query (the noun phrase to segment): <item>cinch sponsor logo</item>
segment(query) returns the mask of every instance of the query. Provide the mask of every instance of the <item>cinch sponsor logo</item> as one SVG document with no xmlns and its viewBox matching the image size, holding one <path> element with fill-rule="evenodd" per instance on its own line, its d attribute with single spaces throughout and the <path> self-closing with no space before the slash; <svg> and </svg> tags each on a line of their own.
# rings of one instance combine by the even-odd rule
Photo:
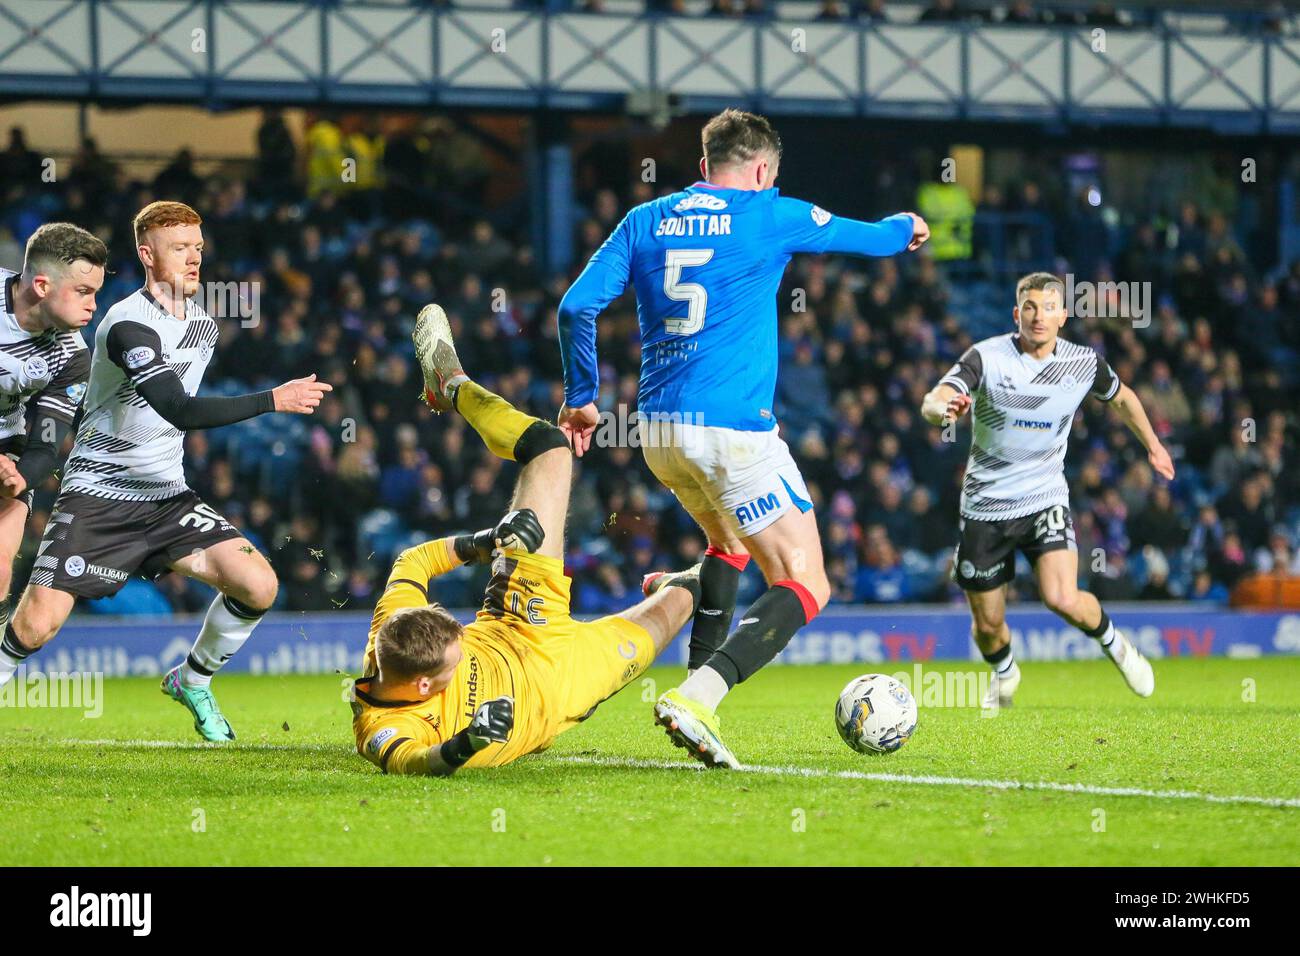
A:
<svg viewBox="0 0 1300 956">
<path fill-rule="evenodd" d="M 766 496 L 754 499 L 739 506 L 735 512 L 737 521 L 742 525 L 753 521 L 780 507 L 779 501 L 775 493 L 770 493 Z"/>
<path fill-rule="evenodd" d="M 73 885 L 69 893 L 56 893 L 51 898 L 50 925 L 56 927 L 131 927 L 134 936 L 148 936 L 151 930 L 151 893 L 81 893 L 78 886 Z"/>
<path fill-rule="evenodd" d="M 1028 430 L 1049 430 L 1053 427 L 1051 422 L 1045 421 L 1025 419 L 1016 419 L 1011 422 L 1013 428 Z"/>
<path fill-rule="evenodd" d="M 701 208 L 716 211 L 727 208 L 727 202 L 720 197 L 703 193 L 688 196 L 676 203 L 673 208 L 678 212 L 684 212 L 697 208 Z"/>
<path fill-rule="evenodd" d="M 390 727 L 383 729 L 373 736 L 367 745 L 367 748 L 371 754 L 379 754 L 384 744 L 398 733 L 397 728 Z"/>
<path fill-rule="evenodd" d="M 124 352 L 122 356 L 125 364 L 129 369 L 134 370 L 141 368 L 153 360 L 155 356 L 155 352 L 150 348 L 146 346 L 141 346 Z"/>
</svg>

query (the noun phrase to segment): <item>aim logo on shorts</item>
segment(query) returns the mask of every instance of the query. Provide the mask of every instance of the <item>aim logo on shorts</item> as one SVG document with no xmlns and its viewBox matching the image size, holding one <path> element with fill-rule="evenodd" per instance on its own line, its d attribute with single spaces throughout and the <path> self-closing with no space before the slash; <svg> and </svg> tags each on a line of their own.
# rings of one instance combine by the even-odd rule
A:
<svg viewBox="0 0 1300 956">
<path fill-rule="evenodd" d="M 779 500 L 774 492 L 765 496 L 754 499 L 743 504 L 735 509 L 735 515 L 738 523 L 743 526 L 780 507 Z"/>
</svg>

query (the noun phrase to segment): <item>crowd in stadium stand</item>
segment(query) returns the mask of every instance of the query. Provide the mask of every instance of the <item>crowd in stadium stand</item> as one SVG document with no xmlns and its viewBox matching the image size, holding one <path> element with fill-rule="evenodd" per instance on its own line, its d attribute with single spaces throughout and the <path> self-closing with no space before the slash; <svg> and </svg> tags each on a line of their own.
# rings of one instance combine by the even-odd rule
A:
<svg viewBox="0 0 1300 956">
<path fill-rule="evenodd" d="M 627 15 L 642 10 L 666 15 L 765 20 L 780 16 L 785 20 L 811 19 L 819 22 L 853 20 L 872 23 L 950 23 L 1005 24 L 1016 26 L 1140 27 L 1157 25 L 1171 6 L 1142 3 L 1117 3 L 1105 0 L 895 0 L 661 0 L 513 0 L 508 5 L 518 9 L 545 8 L 553 11 Z M 1221 20 L 1225 28 L 1246 32 L 1295 33 L 1292 14 L 1281 1 L 1248 5 L 1209 0 L 1180 12 Z M 429 7 L 440 9 L 501 7 L 500 0 L 367 0 L 390 6 Z"/>
<path fill-rule="evenodd" d="M 149 182 L 133 182 L 89 141 L 56 183 L 42 182 L 42 161 L 17 131 L 0 161 L 0 265 L 18 268 L 24 238 L 44 221 L 67 219 L 92 228 L 110 243 L 112 272 L 100 297 L 100 314 L 142 282 L 129 225 L 134 212 L 155 197 L 189 201 L 205 216 L 205 284 L 241 281 L 256 291 L 256 314 L 229 314 L 203 391 L 234 394 L 313 372 L 336 385 L 314 417 L 275 415 L 186 437 L 190 483 L 270 556 L 282 580 L 280 606 L 288 610 L 367 609 L 391 556 L 412 541 L 492 524 L 507 507 L 515 469 L 492 457 L 457 415 L 435 416 L 420 403 L 421 381 L 408 339 L 414 315 L 425 302 L 439 300 L 453 318 L 462 358 L 474 376 L 532 413 L 552 418 L 563 400 L 554 310 L 569 281 L 630 205 L 654 197 L 657 187 L 632 178 L 625 195 L 600 187 L 582 195 L 572 274 L 541 275 L 529 245 L 483 216 L 489 171 L 474 138 L 445 125 L 440 135 L 382 140 L 361 117 L 317 120 L 299 144 L 273 109 L 258 134 L 259 162 L 244 176 L 200 176 L 184 152 Z M 1067 460 L 1083 581 L 1103 599 L 1225 600 L 1241 579 L 1256 572 L 1300 572 L 1300 490 L 1295 393 L 1300 365 L 1300 261 L 1278 275 L 1253 270 L 1222 212 L 1188 201 L 1162 215 L 1152 212 L 1109 237 L 1118 254 L 1098 259 L 1089 278 L 1152 282 L 1155 299 L 1148 326 L 1128 318 L 1074 318 L 1062 334 L 1098 348 L 1139 395 L 1179 467 L 1170 485 L 1155 477 L 1137 440 L 1097 401 L 1084 403 Z M 969 426 L 950 441 L 918 416 L 922 396 L 974 339 L 1009 329 L 1011 288 L 959 282 L 926 255 L 880 260 L 797 257 L 779 294 L 781 361 L 776 413 L 816 501 L 835 602 L 960 601 L 948 578 Z M 567 544 L 576 611 L 599 613 L 631 604 L 644 571 L 692 564 L 704 545 L 691 520 L 645 468 L 637 447 L 593 448 L 579 466 Z M 613 412 L 615 434 L 635 407 L 639 352 L 635 304 L 629 292 L 599 320 L 603 407 Z M 209 595 L 172 574 L 87 608 L 106 611 L 203 610 Z M 482 572 L 467 569 L 440 583 L 440 601 L 471 607 L 481 600 Z M 41 488 L 21 560 L 30 563 L 58 484 Z M 987 203 L 1021 205 L 1038 190 L 1030 181 L 987 190 Z M 996 298 L 998 325 L 972 322 L 964 307 L 975 296 Z M 350 183 L 334 173 L 344 152 L 358 162 Z M 757 570 L 749 569 L 741 601 L 759 589 Z M 1015 593 L 1031 597 L 1032 577 L 1020 576 Z"/>
</svg>

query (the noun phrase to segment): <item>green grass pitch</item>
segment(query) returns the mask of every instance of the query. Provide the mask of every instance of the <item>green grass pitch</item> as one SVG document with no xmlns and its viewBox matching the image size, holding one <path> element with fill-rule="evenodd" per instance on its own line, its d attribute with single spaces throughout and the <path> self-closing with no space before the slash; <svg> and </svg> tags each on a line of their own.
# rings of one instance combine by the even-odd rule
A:
<svg viewBox="0 0 1300 956">
<path fill-rule="evenodd" d="M 726 738 L 751 772 L 699 770 L 651 724 L 649 699 L 682 677 L 680 668 L 658 668 L 634 683 L 546 752 L 501 769 L 464 772 L 450 779 L 384 777 L 354 753 L 340 676 L 219 676 L 214 688 L 241 740 L 233 745 L 203 745 L 194 734 L 185 710 L 159 693 L 156 679 L 106 680 L 103 716 L 91 720 L 69 709 L 0 708 L 0 865 L 871 865 L 1216 865 L 1293 864 L 1300 859 L 1300 662 L 1285 657 L 1250 660 L 1180 659 L 1156 662 L 1157 694 L 1148 701 L 1132 696 L 1108 662 L 1028 663 L 1016 707 L 990 719 L 973 709 L 922 707 L 917 734 L 900 752 L 879 758 L 855 755 L 837 738 L 830 715 L 837 692 L 857 672 L 902 670 L 902 665 L 771 667 L 735 692 L 722 709 Z M 927 664 L 971 671 L 975 663 Z"/>
</svg>

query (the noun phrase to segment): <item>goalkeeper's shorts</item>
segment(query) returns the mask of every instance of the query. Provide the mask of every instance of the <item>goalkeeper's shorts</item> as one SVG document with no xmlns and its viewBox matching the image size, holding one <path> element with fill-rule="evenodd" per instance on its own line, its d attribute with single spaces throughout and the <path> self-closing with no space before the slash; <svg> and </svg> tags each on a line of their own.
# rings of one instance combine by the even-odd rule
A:
<svg viewBox="0 0 1300 956">
<path fill-rule="evenodd" d="M 805 513 L 813 508 L 806 484 L 779 430 L 749 431 L 650 419 L 639 422 L 642 451 L 649 468 L 698 522 L 701 514 L 715 514 L 728 522 L 739 536 L 750 536 L 766 528 L 793 508 Z"/>
<path fill-rule="evenodd" d="M 465 631 L 465 644 L 470 647 L 480 633 L 491 634 L 522 676 L 516 701 L 516 718 L 523 717 L 529 726 L 520 742 L 522 753 L 544 749 L 559 734 L 589 717 L 599 704 L 625 686 L 652 663 L 657 653 L 651 635 L 642 627 L 616 614 L 588 622 L 574 620 L 569 614 L 570 579 L 564 574 L 563 561 L 546 556 L 509 550 L 494 559 L 485 604 Z"/>
</svg>

